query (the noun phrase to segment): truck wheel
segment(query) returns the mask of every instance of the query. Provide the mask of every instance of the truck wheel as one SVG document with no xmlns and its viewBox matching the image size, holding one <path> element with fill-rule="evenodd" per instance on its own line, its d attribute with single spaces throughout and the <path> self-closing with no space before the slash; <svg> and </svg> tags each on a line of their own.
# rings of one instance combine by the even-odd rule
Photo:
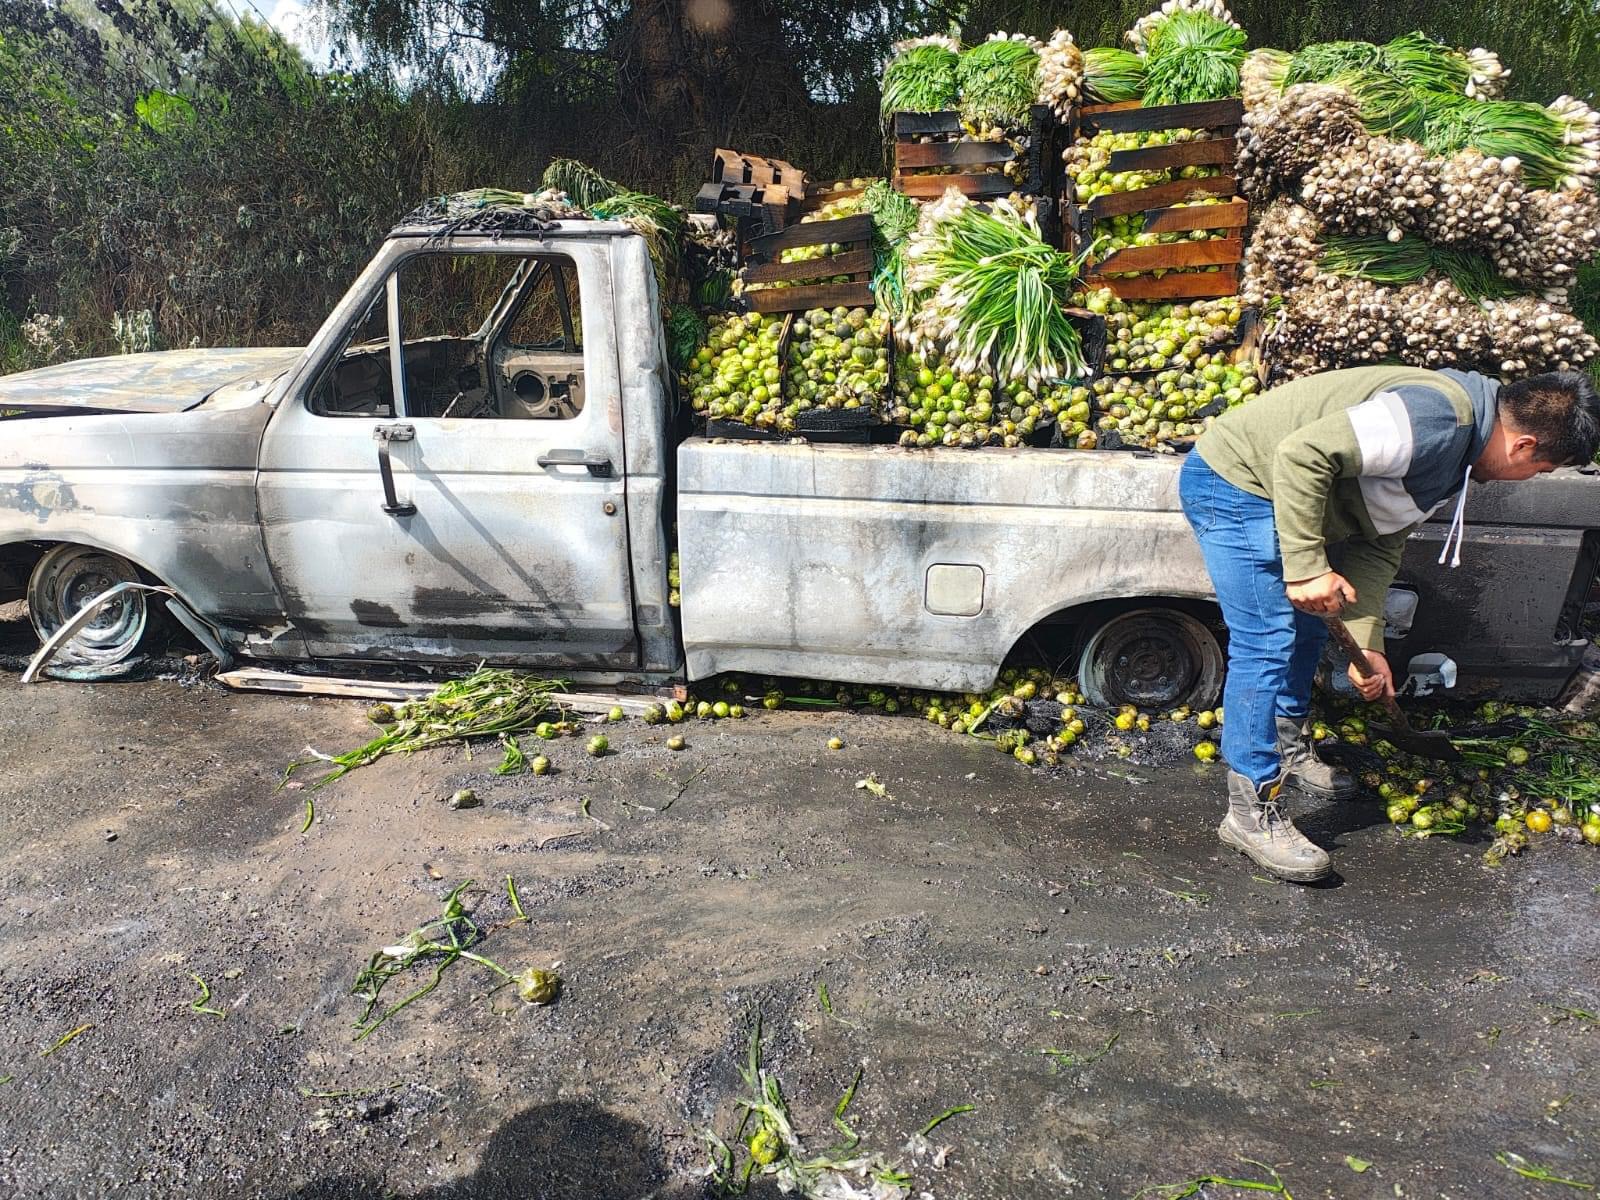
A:
<svg viewBox="0 0 1600 1200">
<path fill-rule="evenodd" d="M 1080 657 L 1078 675 L 1080 690 L 1091 704 L 1114 707 L 1130 703 L 1142 709 L 1164 709 L 1185 705 L 1195 708 L 1211 708 L 1218 702 L 1225 662 L 1216 639 L 1203 623 L 1186 613 L 1172 608 L 1145 608 L 1113 616 L 1090 635 Z"/>
<path fill-rule="evenodd" d="M 68 544 L 55 547 L 40 559 L 30 577 L 27 600 L 32 623 L 42 643 L 92 599 L 119 582 L 141 582 L 140 572 L 122 557 L 89 547 Z M 150 610 L 145 592 L 129 591 L 107 605 L 61 651 L 55 662 L 59 667 L 109 675 L 115 674 L 158 640 L 162 625 L 158 614 Z"/>
</svg>

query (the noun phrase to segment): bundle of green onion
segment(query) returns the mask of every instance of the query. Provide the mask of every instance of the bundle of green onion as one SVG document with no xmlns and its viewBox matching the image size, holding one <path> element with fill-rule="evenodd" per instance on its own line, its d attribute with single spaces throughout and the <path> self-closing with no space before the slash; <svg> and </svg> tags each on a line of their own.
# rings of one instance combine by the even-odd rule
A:
<svg viewBox="0 0 1600 1200">
<path fill-rule="evenodd" d="M 881 82 L 881 112 L 886 123 L 894 112 L 933 112 L 955 109 L 958 100 L 957 67 L 960 45 L 951 38 L 929 37 L 898 43 L 885 67 Z"/>
<path fill-rule="evenodd" d="M 1064 310 L 1078 276 L 1079 262 L 1044 243 L 1033 211 L 1021 209 L 1008 199 L 996 201 L 986 213 L 953 191 L 925 210 L 922 224 L 908 243 L 908 283 L 916 302 L 916 313 L 901 325 L 911 349 L 943 351 L 956 374 L 995 374 L 1002 383 L 1020 379 L 1031 388 L 1086 373 L 1080 335 Z"/>
<path fill-rule="evenodd" d="M 1145 102 L 1152 105 L 1182 103 L 1219 99 L 1239 95 L 1241 70 L 1249 37 L 1236 25 L 1204 11 L 1181 9 L 1164 18 L 1147 33 L 1145 60 Z"/>
<path fill-rule="evenodd" d="M 678 268 L 681 238 L 688 219 L 682 210 L 655 196 L 626 190 L 619 190 L 585 208 L 594 219 L 619 221 L 629 226 L 645 240 L 657 277 L 658 287 L 663 298 L 669 296 Z"/>
<path fill-rule="evenodd" d="M 916 202 L 897 190 L 886 180 L 875 180 L 862 193 L 862 207 L 873 214 L 875 230 L 874 236 L 875 266 L 873 288 L 876 305 L 893 319 L 899 319 L 906 311 L 907 291 L 905 281 L 906 264 L 905 244 L 919 222 L 920 210 Z"/>
<path fill-rule="evenodd" d="M 957 79 L 961 95 L 960 108 L 962 115 L 976 126 L 1014 128 L 1023 125 L 1039 91 L 1040 54 L 1038 46 L 1032 39 L 995 34 L 990 40 L 968 49 L 961 55 L 957 65 Z"/>
<path fill-rule="evenodd" d="M 606 178 L 591 166 L 575 159 L 562 158 L 553 160 L 546 169 L 541 179 L 542 189 L 564 192 L 578 207 L 587 208 L 624 190 L 620 185 Z"/>
<path fill-rule="evenodd" d="M 1084 51 L 1085 97 L 1091 103 L 1119 103 L 1137 100 L 1143 96 L 1145 88 L 1145 60 L 1137 53 L 1112 47 L 1099 47 Z"/>
<path fill-rule="evenodd" d="M 1533 188 L 1559 189 L 1574 186 L 1591 186 L 1600 164 L 1592 137 L 1593 124 L 1584 125 L 1582 114 L 1575 122 L 1556 109 L 1525 102 L 1497 100 L 1486 101 L 1456 96 L 1437 98 L 1429 107 L 1422 140 L 1430 151 L 1444 157 L 1470 147 L 1494 158 L 1514 157 L 1521 163 L 1524 177 Z M 1587 106 L 1577 105 L 1592 119 Z"/>
</svg>

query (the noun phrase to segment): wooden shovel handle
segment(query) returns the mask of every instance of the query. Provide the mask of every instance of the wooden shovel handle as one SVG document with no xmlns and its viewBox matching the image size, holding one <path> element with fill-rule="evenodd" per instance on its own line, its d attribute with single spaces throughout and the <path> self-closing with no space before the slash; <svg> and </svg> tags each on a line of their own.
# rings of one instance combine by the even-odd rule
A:
<svg viewBox="0 0 1600 1200">
<path fill-rule="evenodd" d="M 1324 620 L 1333 639 L 1349 659 L 1357 674 L 1363 679 L 1371 679 L 1376 675 L 1367 658 L 1367 653 L 1355 640 L 1342 620 L 1337 615 L 1324 615 Z M 1409 732 L 1410 725 L 1394 696 L 1385 692 L 1380 700 L 1396 729 Z"/>
</svg>

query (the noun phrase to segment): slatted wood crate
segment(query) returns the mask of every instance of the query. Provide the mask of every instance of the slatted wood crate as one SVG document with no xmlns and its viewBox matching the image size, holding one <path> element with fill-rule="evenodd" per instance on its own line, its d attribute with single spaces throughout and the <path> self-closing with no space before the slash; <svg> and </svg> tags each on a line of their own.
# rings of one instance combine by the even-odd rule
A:
<svg viewBox="0 0 1600 1200">
<path fill-rule="evenodd" d="M 1062 226 L 1065 249 L 1076 251 L 1092 247 L 1094 224 L 1102 219 L 1143 212 L 1145 233 L 1166 233 L 1202 230 L 1223 232 L 1222 237 L 1125 248 L 1089 265 L 1088 283 L 1108 287 L 1122 299 L 1160 301 L 1237 295 L 1249 213 L 1247 201 L 1237 197 L 1235 132 L 1242 120 L 1244 106 L 1238 99 L 1146 107 L 1133 103 L 1078 108 L 1069 127 L 1074 140 L 1103 131 L 1123 132 L 1186 129 L 1205 130 L 1211 135 L 1203 140 L 1115 151 L 1110 155 L 1110 171 L 1155 171 L 1202 165 L 1221 167 L 1217 175 L 1196 179 L 1177 179 L 1134 191 L 1099 196 L 1080 206 L 1071 197 L 1069 180 L 1065 183 Z M 1220 198 L 1222 203 L 1179 207 L 1188 201 Z M 1218 266 L 1217 272 L 1191 269 Z"/>
<path fill-rule="evenodd" d="M 1030 113 L 1028 145 L 1020 181 L 1014 181 L 1000 169 L 1018 159 L 1018 152 L 1007 142 L 982 140 L 966 136 L 958 113 L 951 111 L 928 113 L 901 112 L 893 114 L 894 150 L 894 184 L 897 190 L 917 200 L 936 200 L 952 187 L 974 200 L 995 199 L 1015 191 L 1054 202 L 1057 197 L 1058 126 L 1048 106 L 1034 106 Z"/>
<path fill-rule="evenodd" d="M 792 286 L 748 289 L 742 293 L 748 308 L 760 312 L 792 312 L 818 308 L 871 306 L 874 302 L 872 289 L 874 220 L 868 213 L 833 220 L 797 223 L 781 231 L 752 240 L 748 264 L 740 274 L 746 285 L 784 283 Z M 783 250 L 838 244 L 843 249 L 799 262 L 782 262 Z M 838 276 L 848 277 L 845 282 L 831 281 Z"/>
<path fill-rule="evenodd" d="M 862 196 L 865 188 L 851 181 L 841 180 L 837 181 L 808 181 L 805 194 L 799 205 L 801 213 L 811 213 L 834 201 Z"/>
</svg>

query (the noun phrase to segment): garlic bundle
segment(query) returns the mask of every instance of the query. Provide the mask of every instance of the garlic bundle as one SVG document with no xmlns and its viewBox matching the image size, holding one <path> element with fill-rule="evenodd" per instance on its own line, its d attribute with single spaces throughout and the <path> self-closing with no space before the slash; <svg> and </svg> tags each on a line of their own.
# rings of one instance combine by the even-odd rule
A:
<svg viewBox="0 0 1600 1200">
<path fill-rule="evenodd" d="M 1519 222 L 1527 189 L 1522 179 L 1521 162 L 1514 157 L 1491 158 L 1470 147 L 1440 163 L 1434 200 L 1414 227 L 1429 240 L 1440 245 L 1476 245 L 1491 251 L 1503 243 Z"/>
<path fill-rule="evenodd" d="M 1505 300 L 1488 302 L 1484 307 L 1495 353 L 1501 360 L 1493 370 L 1505 379 L 1548 371 L 1578 369 L 1594 359 L 1600 348 L 1578 318 L 1534 297 L 1522 296 Z"/>
<path fill-rule="evenodd" d="M 1305 208 L 1286 198 L 1272 202 L 1261 216 L 1246 254 L 1240 289 L 1243 303 L 1262 308 L 1272 299 L 1304 286 L 1315 276 L 1321 249 L 1319 223 Z"/>
<path fill-rule="evenodd" d="M 1238 137 L 1236 171 L 1243 194 L 1259 203 L 1282 191 L 1295 189 L 1308 171 L 1354 144 L 1369 140 L 1357 101 L 1344 89 L 1320 84 L 1298 84 L 1247 110 Z"/>
<path fill-rule="evenodd" d="M 1160 8 L 1139 19 L 1125 34 L 1125 39 L 1135 51 L 1141 53 L 1145 51 L 1149 35 L 1162 20 L 1178 11 L 1193 11 L 1206 13 L 1228 24 L 1241 28 L 1222 0 L 1166 0 Z"/>
<path fill-rule="evenodd" d="M 1330 231 L 1345 233 L 1384 233 L 1392 241 L 1399 241 L 1405 230 L 1419 228 L 1436 201 L 1440 164 L 1416 143 L 1381 138 L 1355 144 L 1322 161 L 1306 173 L 1299 193 L 1302 201 Z"/>
<path fill-rule="evenodd" d="M 1479 304 L 1467 298 L 1446 278 L 1396 287 L 1322 274 L 1286 294 L 1261 343 L 1275 378 L 1292 378 L 1345 367 L 1389 361 L 1430 368 L 1475 369 L 1507 379 L 1549 371 L 1581 368 L 1600 353 L 1600 347 L 1578 318 L 1541 299 L 1525 296 Z"/>
<path fill-rule="evenodd" d="M 1059 119 L 1066 121 L 1072 108 L 1082 96 L 1085 76 L 1083 55 L 1069 30 L 1058 28 L 1040 50 L 1038 102 L 1051 108 Z"/>
<path fill-rule="evenodd" d="M 1564 300 L 1566 289 L 1573 281 L 1578 266 L 1593 259 L 1600 248 L 1600 195 L 1587 187 L 1558 192 L 1538 190 L 1528 192 L 1523 198 L 1521 219 L 1510 236 L 1492 249 L 1500 274 L 1531 289 L 1541 290 L 1549 300 Z"/>
</svg>

